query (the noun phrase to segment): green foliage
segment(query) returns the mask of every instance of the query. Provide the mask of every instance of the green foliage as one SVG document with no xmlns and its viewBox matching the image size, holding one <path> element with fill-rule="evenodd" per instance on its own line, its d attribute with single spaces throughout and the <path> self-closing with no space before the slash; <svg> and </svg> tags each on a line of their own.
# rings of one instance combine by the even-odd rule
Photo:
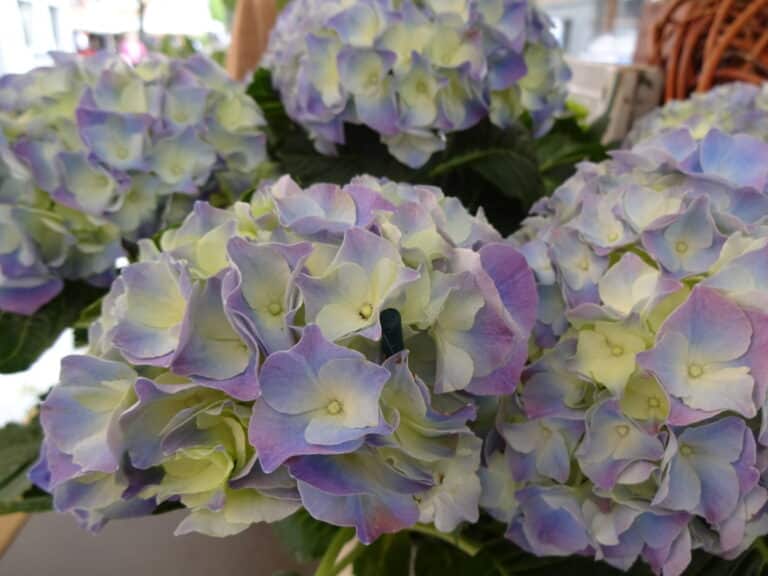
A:
<svg viewBox="0 0 768 576">
<path fill-rule="evenodd" d="M 300 510 L 289 517 L 272 525 L 278 536 L 284 544 L 299 562 L 308 562 L 316 560 L 322 557 L 333 540 L 340 528 L 315 520 L 305 510 Z"/>
<path fill-rule="evenodd" d="M 469 529 L 473 533 L 473 538 L 485 542 L 479 552 L 471 557 L 445 541 L 419 535 L 415 537 L 415 576 L 428 576 L 435 574 L 442 576 L 459 576 L 465 574 L 476 576 L 550 576 L 556 574 L 566 574 L 573 576 L 654 576 L 645 562 L 638 561 L 629 571 L 625 572 L 587 557 L 578 556 L 537 558 L 520 549 L 503 537 L 503 533 L 492 528 L 488 530 L 489 524 L 482 519 L 480 524 Z M 768 547 L 762 540 L 735 560 L 724 560 L 699 551 L 693 554 L 693 560 L 682 576 L 758 576 L 768 573 L 768 558 L 763 556 L 763 548 L 768 554 Z M 401 573 L 391 572 L 392 576 Z M 485 534 L 477 534 L 485 530 Z"/>
<path fill-rule="evenodd" d="M 550 132 L 535 141 L 536 154 L 539 164 L 539 168 L 547 194 L 549 194 L 575 173 L 577 163 L 587 160 L 597 162 L 607 159 L 607 149 L 601 142 L 603 125 L 599 122 L 587 128 L 581 124 L 577 115 L 572 115 L 564 118 L 558 119 Z"/>
<path fill-rule="evenodd" d="M 209 0 L 209 8 L 211 17 L 220 22 L 228 25 L 231 20 L 238 0 Z"/>
<path fill-rule="evenodd" d="M 308 546 L 317 552 L 326 552 L 314 576 L 340 575 L 349 564 L 353 564 L 355 576 L 547 576 L 559 574 L 574 576 L 654 576 L 645 562 L 638 561 L 627 573 L 587 557 L 578 556 L 537 558 L 520 549 L 504 537 L 505 526 L 483 515 L 478 523 L 452 535 L 439 533 L 429 527 L 418 525 L 411 530 L 382 536 L 369 546 L 359 545 L 339 558 L 339 551 L 351 536 L 351 530 L 326 528 L 333 531 L 324 533 L 319 526 L 301 530 L 304 548 Z M 683 576 L 757 576 L 768 573 L 768 543 L 763 539 L 737 559 L 728 561 L 698 551 L 693 554 L 693 560 Z M 302 512 L 289 519 L 301 525 L 307 520 L 307 514 Z M 305 560 L 319 558 L 306 555 Z"/>
<path fill-rule="evenodd" d="M 362 553 L 354 560 L 354 575 L 357 576 L 404 575 L 408 574 L 411 562 L 412 544 L 410 535 L 406 532 L 394 534 L 388 534 L 381 537 L 369 546 L 364 548 Z"/>
<path fill-rule="evenodd" d="M 603 158 L 605 153 L 597 131 L 582 128 L 575 117 L 560 120 L 545 138 L 536 142 L 523 122 L 504 131 L 486 120 L 468 130 L 449 135 L 445 150 L 434 155 L 426 165 L 418 169 L 409 168 L 391 156 L 375 132 L 364 126 L 347 125 L 345 129 L 346 145 L 338 147 L 337 156 L 325 156 L 318 153 L 304 130 L 288 118 L 278 95 L 273 88 L 269 71 L 260 68 L 254 75 L 248 91 L 261 107 L 267 120 L 270 153 L 283 170 L 304 186 L 319 182 L 347 183 L 354 176 L 365 173 L 397 181 L 440 186 L 446 194 L 458 197 L 472 212 L 483 206 L 490 221 L 505 235 L 514 231 L 537 199 L 553 189 L 573 172 L 573 164 L 584 159 L 597 160 Z"/>
<path fill-rule="evenodd" d="M 100 298 L 105 291 L 82 283 L 67 283 L 63 291 L 53 300 L 32 316 L 24 316 L 0 311 L 0 373 L 12 373 L 26 370 L 46 350 L 56 341 L 64 329 L 75 324 L 83 310 Z"/>
<path fill-rule="evenodd" d="M 27 425 L 10 424 L 0 430 L 0 515 L 18 512 L 34 512 L 51 510 L 51 497 L 35 488 L 27 478 L 27 472 L 37 459 L 42 439 L 42 432 L 37 418 Z"/>
</svg>

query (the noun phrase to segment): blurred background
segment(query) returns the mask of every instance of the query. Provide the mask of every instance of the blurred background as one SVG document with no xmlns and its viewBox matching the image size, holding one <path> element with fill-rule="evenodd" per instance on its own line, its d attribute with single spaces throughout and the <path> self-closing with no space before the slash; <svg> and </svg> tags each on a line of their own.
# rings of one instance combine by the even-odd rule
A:
<svg viewBox="0 0 768 576">
<path fill-rule="evenodd" d="M 0 0 L 0 74 L 24 72 L 34 67 L 49 63 L 48 51 L 61 51 L 86 53 L 103 49 L 122 52 L 128 60 L 138 59 L 147 50 L 158 50 L 176 55 L 197 51 L 204 52 L 223 62 L 225 51 L 230 41 L 230 30 L 238 0 Z M 599 62 L 628 63 L 632 61 L 638 39 L 638 26 L 647 0 L 539 0 L 538 4 L 547 9 L 554 20 L 556 33 L 568 53 L 576 58 Z"/>
</svg>

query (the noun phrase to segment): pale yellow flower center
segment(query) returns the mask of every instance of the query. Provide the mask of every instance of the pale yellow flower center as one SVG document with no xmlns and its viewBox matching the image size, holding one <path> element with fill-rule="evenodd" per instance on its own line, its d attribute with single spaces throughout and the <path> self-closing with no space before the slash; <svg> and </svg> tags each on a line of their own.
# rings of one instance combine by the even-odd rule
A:
<svg viewBox="0 0 768 576">
<path fill-rule="evenodd" d="M 687 252 L 689 248 L 688 244 L 684 241 L 677 241 L 675 245 L 675 249 L 678 254 L 684 254 Z"/>
<path fill-rule="evenodd" d="M 578 267 L 580 270 L 584 271 L 588 271 L 590 267 L 589 261 L 585 258 L 579 262 Z"/>
<path fill-rule="evenodd" d="M 376 87 L 379 83 L 379 77 L 377 73 L 373 72 L 368 75 L 368 76 L 365 82 L 365 86 L 368 88 L 372 88 Z"/>
<path fill-rule="evenodd" d="M 359 309 L 358 313 L 362 319 L 367 320 L 372 316 L 373 312 L 373 306 L 369 303 L 364 303 Z"/>
<path fill-rule="evenodd" d="M 269 313 L 274 316 L 277 316 L 282 313 L 283 309 L 282 305 L 277 302 L 273 302 L 269 304 L 268 309 Z"/>
<path fill-rule="evenodd" d="M 625 351 L 623 347 L 619 345 L 612 345 L 610 349 L 611 355 L 615 357 L 619 357 L 623 355 Z"/>
<path fill-rule="evenodd" d="M 622 438 L 626 437 L 629 434 L 630 430 L 629 426 L 624 424 L 623 424 L 615 426 L 615 430 L 617 435 Z"/>
<path fill-rule="evenodd" d="M 681 455 L 684 456 L 689 456 L 693 454 L 693 450 L 690 446 L 686 445 L 682 445 L 679 450 Z"/>
<path fill-rule="evenodd" d="M 336 400 L 332 400 L 326 407 L 328 414 L 332 415 L 336 415 L 340 414 L 343 410 L 343 405 L 340 401 Z"/>
<path fill-rule="evenodd" d="M 688 373 L 689 377 L 694 378 L 699 378 L 703 373 L 703 368 L 700 364 L 693 363 L 688 366 Z"/>
<path fill-rule="evenodd" d="M 128 148 L 127 147 L 123 145 L 119 145 L 116 151 L 116 154 L 119 159 L 124 160 L 128 158 L 129 152 Z"/>
<path fill-rule="evenodd" d="M 661 401 L 656 397 L 649 397 L 647 401 L 647 404 L 649 408 L 654 409 L 660 408 L 661 404 Z"/>
</svg>

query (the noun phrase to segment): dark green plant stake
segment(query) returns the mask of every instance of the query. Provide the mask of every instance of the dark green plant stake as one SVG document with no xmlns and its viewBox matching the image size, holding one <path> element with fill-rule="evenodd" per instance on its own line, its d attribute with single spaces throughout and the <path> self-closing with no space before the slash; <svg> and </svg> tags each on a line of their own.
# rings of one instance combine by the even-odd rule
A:
<svg viewBox="0 0 768 576">
<path fill-rule="evenodd" d="M 385 359 L 404 350 L 404 343 L 400 313 L 395 309 L 390 308 L 382 311 L 380 315 L 380 321 L 382 329 L 382 352 Z"/>
</svg>

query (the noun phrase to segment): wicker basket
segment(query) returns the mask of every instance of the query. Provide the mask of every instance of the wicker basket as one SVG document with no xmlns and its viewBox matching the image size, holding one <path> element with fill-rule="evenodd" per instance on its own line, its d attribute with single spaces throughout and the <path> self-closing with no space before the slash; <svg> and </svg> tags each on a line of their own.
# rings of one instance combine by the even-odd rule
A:
<svg viewBox="0 0 768 576">
<path fill-rule="evenodd" d="M 652 63 L 661 67 L 665 72 L 665 100 L 686 98 L 693 91 L 706 91 L 716 84 L 738 80 L 754 83 L 760 83 L 768 80 L 768 0 L 668 0 L 655 23 L 652 36 Z"/>
</svg>

